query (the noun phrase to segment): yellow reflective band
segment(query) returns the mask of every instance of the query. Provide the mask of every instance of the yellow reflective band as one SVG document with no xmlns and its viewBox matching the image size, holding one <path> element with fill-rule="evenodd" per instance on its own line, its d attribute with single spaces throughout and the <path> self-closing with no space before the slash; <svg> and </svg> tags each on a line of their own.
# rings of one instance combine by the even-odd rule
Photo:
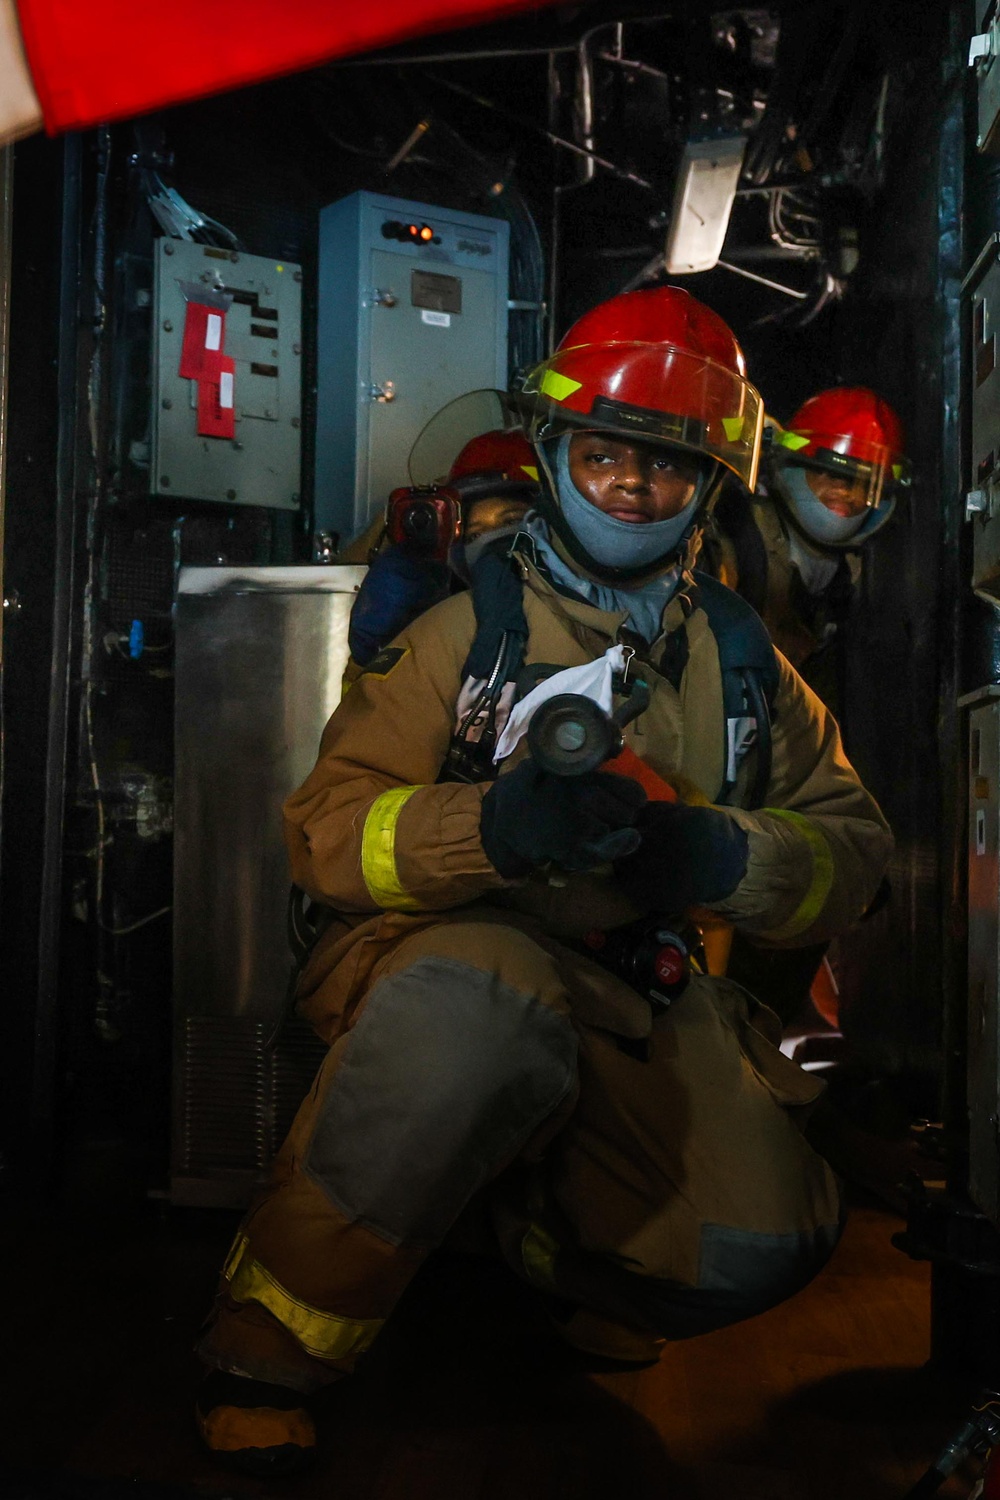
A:
<svg viewBox="0 0 1000 1500">
<path fill-rule="evenodd" d="M 522 472 L 524 472 L 533 482 L 537 483 L 539 479 L 538 468 L 532 465 L 521 465 Z"/>
<path fill-rule="evenodd" d="M 582 383 L 571 379 L 554 370 L 546 370 L 542 377 L 540 384 L 540 393 L 549 396 L 556 401 L 562 401 L 581 388 Z"/>
<path fill-rule="evenodd" d="M 766 934 L 767 939 L 783 941 L 798 936 L 812 925 L 823 909 L 831 889 L 834 875 L 834 862 L 829 844 L 818 828 L 808 818 L 790 809 L 762 809 L 767 814 L 787 821 L 807 840 L 812 856 L 812 877 L 808 888 L 797 909 L 784 925 Z"/>
<path fill-rule="evenodd" d="M 785 431 L 777 435 L 775 440 L 777 444 L 794 451 L 799 450 L 809 445 L 810 438 L 794 432 Z"/>
<path fill-rule="evenodd" d="M 731 442 L 737 441 L 742 435 L 744 424 L 744 418 L 740 416 L 738 417 L 726 417 L 722 418 L 722 425 L 726 434 L 727 439 Z"/>
<path fill-rule="evenodd" d="M 543 1290 L 556 1291 L 554 1269 L 559 1247 L 556 1241 L 539 1225 L 532 1223 L 523 1237 L 521 1249 L 522 1261 L 526 1274 L 533 1285 Z"/>
<path fill-rule="evenodd" d="M 416 911 L 421 907 L 405 890 L 398 878 L 394 849 L 396 826 L 402 809 L 419 787 L 411 786 L 394 789 L 380 795 L 372 805 L 366 819 L 362 837 L 361 861 L 363 878 L 373 901 L 384 910 Z"/>
<path fill-rule="evenodd" d="M 370 1347 L 384 1323 L 383 1319 L 361 1320 L 350 1319 L 316 1309 L 290 1294 L 259 1262 L 249 1256 L 249 1239 L 245 1236 L 235 1242 L 223 1272 L 235 1301 L 255 1301 L 263 1306 L 291 1333 L 306 1352 L 319 1358 L 334 1359 L 362 1353 Z"/>
<path fill-rule="evenodd" d="M 894 479 L 898 481 L 902 477 L 903 471 L 902 465 L 898 464 L 893 464 L 891 470 Z"/>
</svg>

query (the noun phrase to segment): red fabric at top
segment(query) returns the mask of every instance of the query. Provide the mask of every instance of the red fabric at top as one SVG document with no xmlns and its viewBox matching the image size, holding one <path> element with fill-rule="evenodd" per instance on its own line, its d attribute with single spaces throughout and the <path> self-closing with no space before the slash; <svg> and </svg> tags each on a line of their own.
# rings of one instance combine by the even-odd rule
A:
<svg viewBox="0 0 1000 1500">
<path fill-rule="evenodd" d="M 315 66 L 329 59 L 381 47 L 428 32 L 478 24 L 503 15 L 538 10 L 554 0 L 367 0 L 283 0 L 130 0 L 17 0 L 23 38 L 34 82 L 49 133 L 85 127 Z"/>
</svg>

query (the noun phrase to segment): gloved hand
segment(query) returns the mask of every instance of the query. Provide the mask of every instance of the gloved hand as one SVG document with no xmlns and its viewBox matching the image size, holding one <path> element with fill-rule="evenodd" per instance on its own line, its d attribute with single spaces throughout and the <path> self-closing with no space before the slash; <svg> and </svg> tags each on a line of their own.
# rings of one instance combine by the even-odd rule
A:
<svg viewBox="0 0 1000 1500">
<path fill-rule="evenodd" d="M 603 772 L 577 777 L 558 777 L 542 771 L 529 758 L 510 772 L 499 777 L 482 800 L 481 837 L 485 852 L 501 875 L 512 879 L 550 861 L 567 870 L 587 870 L 638 850 L 639 836 L 633 825 L 647 798 L 641 786 L 627 778 Z"/>
<path fill-rule="evenodd" d="M 390 546 L 378 554 L 371 564 L 353 606 L 349 626 L 349 647 L 354 660 L 364 667 L 407 625 L 434 604 L 449 596 L 450 573 L 446 564 L 409 555 L 399 547 Z"/>
<path fill-rule="evenodd" d="M 649 802 L 640 812 L 635 824 L 641 837 L 638 849 L 615 862 L 618 882 L 633 900 L 645 909 L 678 914 L 689 907 L 721 901 L 734 891 L 746 872 L 749 848 L 747 834 L 730 816 L 716 808 L 664 802 Z"/>
</svg>

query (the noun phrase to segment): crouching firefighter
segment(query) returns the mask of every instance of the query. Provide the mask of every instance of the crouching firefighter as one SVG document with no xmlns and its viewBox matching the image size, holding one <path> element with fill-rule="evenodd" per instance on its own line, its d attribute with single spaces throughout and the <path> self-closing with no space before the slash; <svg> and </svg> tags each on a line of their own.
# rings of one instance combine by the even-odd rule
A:
<svg viewBox="0 0 1000 1500">
<path fill-rule="evenodd" d="M 349 1373 L 377 1336 L 413 1275 L 471 1202 L 490 1221 L 493 1247 L 543 1298 L 554 1328 L 579 1349 L 641 1362 L 654 1359 L 665 1341 L 695 1336 L 761 1312 L 801 1289 L 826 1262 L 841 1229 L 837 1181 L 803 1130 L 822 1085 L 782 1055 L 774 1015 L 731 982 L 697 970 L 692 915 L 700 910 L 778 945 L 815 943 L 854 920 L 875 891 L 891 846 L 887 826 L 843 754 L 836 724 L 781 657 L 729 608 L 734 595 L 686 569 L 724 469 L 753 486 L 760 442 L 761 406 L 729 327 L 684 291 L 660 288 L 622 294 L 583 317 L 526 384 L 543 494 L 518 543 L 488 548 L 473 568 L 473 587 L 424 612 L 360 676 L 326 728 L 316 769 L 285 807 L 294 881 L 336 912 L 302 975 L 298 1006 L 331 1047 L 261 1195 L 238 1230 L 198 1352 L 210 1369 L 199 1399 L 200 1428 L 210 1448 L 265 1472 L 299 1462 L 315 1441 L 308 1396 Z M 670 791 L 648 800 L 638 780 L 601 768 L 566 776 L 536 761 L 522 732 L 530 694 L 580 701 L 588 686 L 619 726 L 638 778 Z M 574 733 L 555 738 L 571 760 Z"/>
</svg>

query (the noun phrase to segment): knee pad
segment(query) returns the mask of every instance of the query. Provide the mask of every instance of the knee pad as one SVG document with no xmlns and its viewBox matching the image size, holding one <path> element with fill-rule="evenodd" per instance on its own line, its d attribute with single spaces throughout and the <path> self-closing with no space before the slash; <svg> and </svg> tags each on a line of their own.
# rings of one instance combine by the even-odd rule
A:
<svg viewBox="0 0 1000 1500">
<path fill-rule="evenodd" d="M 708 1224 L 702 1228 L 698 1285 L 689 1287 L 650 1278 L 641 1278 L 646 1284 L 640 1294 L 645 1323 L 670 1340 L 700 1335 L 759 1314 L 783 1302 L 807 1285 L 826 1264 L 841 1234 L 843 1224 L 819 1225 L 816 1229 L 783 1233 L 764 1233 Z"/>
<path fill-rule="evenodd" d="M 495 974 L 455 959 L 427 956 L 376 984 L 345 1048 L 343 1061 L 332 1076 L 303 1165 L 339 1210 L 393 1244 L 437 1244 L 471 1195 L 509 1161 L 569 1092 L 575 1079 L 576 1039 L 569 1020 L 530 995 L 500 980 Z"/>
</svg>

